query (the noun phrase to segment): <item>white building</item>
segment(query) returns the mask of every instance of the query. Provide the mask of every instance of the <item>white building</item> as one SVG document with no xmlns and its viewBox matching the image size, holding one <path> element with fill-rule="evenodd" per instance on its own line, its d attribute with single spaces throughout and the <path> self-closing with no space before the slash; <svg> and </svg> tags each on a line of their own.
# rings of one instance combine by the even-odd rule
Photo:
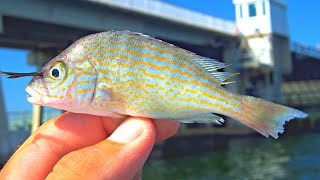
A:
<svg viewBox="0 0 320 180">
<path fill-rule="evenodd" d="M 281 0 L 233 0 L 236 12 L 236 24 L 239 32 L 245 42 L 247 51 L 251 58 L 243 64 L 244 68 L 262 68 L 266 77 L 272 77 L 272 78 L 262 83 L 263 85 L 259 89 L 272 88 L 273 94 L 269 94 L 264 97 L 274 100 L 279 100 L 281 96 L 281 77 L 283 73 L 291 73 L 292 65 L 290 52 L 288 28 L 286 11 L 288 6 Z"/>
</svg>

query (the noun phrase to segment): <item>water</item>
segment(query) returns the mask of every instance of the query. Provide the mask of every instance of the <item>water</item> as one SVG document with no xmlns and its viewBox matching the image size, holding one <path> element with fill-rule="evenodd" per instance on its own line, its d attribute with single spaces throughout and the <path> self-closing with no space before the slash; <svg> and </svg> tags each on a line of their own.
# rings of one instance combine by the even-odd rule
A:
<svg viewBox="0 0 320 180">
<path fill-rule="evenodd" d="M 280 179 L 320 179 L 320 134 L 306 134 L 298 136 L 293 136 L 281 137 L 277 140 L 260 138 L 261 137 L 240 138 L 231 140 L 227 150 L 213 152 L 201 154 L 194 156 L 175 158 L 170 158 L 166 160 L 148 162 L 143 171 L 143 179 L 163 180 L 172 179 L 181 179 L 188 180 L 195 179 L 199 180 L 224 179 L 261 179 L 265 180 Z"/>
<path fill-rule="evenodd" d="M 29 131 L 31 130 L 32 112 L 33 111 L 13 111 L 11 112 L 7 112 L 8 120 L 8 124 L 10 132 L 11 131 L 24 130 Z M 44 107 L 43 110 L 43 121 L 46 121 L 57 116 L 61 114 L 62 112 L 61 110 L 48 107 Z"/>
</svg>

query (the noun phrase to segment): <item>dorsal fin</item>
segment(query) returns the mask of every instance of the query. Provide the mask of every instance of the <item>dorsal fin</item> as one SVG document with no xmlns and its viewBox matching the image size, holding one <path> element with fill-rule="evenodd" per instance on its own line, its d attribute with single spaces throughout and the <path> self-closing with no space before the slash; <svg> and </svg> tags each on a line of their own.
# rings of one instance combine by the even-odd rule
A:
<svg viewBox="0 0 320 180">
<path fill-rule="evenodd" d="M 192 59 L 195 61 L 200 64 L 203 68 L 210 72 L 211 71 L 215 71 L 226 67 L 229 66 L 224 63 L 217 61 L 216 60 L 204 57 L 202 57 L 197 55 Z"/>
<path fill-rule="evenodd" d="M 234 81 L 227 82 L 226 80 L 234 76 L 239 74 L 240 73 L 236 73 L 222 72 L 211 72 L 210 74 L 214 76 L 218 81 L 220 84 L 224 85 L 234 83 Z"/>
<path fill-rule="evenodd" d="M 240 73 L 235 73 L 223 72 L 217 71 L 220 69 L 230 66 L 230 64 L 226 64 L 213 59 L 208 58 L 196 55 L 195 55 L 193 59 L 195 61 L 201 65 L 203 69 L 204 69 L 210 73 L 221 85 L 233 83 L 235 82 L 226 82 L 226 80 Z"/>
</svg>

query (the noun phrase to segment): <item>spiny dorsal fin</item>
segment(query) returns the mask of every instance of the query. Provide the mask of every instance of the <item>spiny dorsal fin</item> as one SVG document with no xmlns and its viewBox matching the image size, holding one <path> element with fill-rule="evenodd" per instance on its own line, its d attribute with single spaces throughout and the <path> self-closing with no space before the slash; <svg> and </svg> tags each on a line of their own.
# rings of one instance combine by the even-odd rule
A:
<svg viewBox="0 0 320 180">
<path fill-rule="evenodd" d="M 226 80 L 233 77 L 234 76 L 239 74 L 240 73 L 235 73 L 223 72 L 219 72 L 215 71 L 217 72 L 211 72 L 210 74 L 214 76 L 218 81 L 221 84 L 226 85 L 224 84 L 229 84 L 234 83 L 234 81 L 230 82 L 226 82 Z"/>
<path fill-rule="evenodd" d="M 193 60 L 200 64 L 203 68 L 210 72 L 211 71 L 215 71 L 226 67 L 229 66 L 224 63 L 217 61 L 213 59 L 208 58 L 199 56 L 197 55 L 196 54 L 192 60 Z"/>
<path fill-rule="evenodd" d="M 195 55 L 193 59 L 195 61 L 199 64 L 207 71 L 222 85 L 234 83 L 234 81 L 230 82 L 226 82 L 226 80 L 240 73 L 219 72 L 217 70 L 230 66 L 230 64 L 226 64 L 212 59 Z"/>
</svg>

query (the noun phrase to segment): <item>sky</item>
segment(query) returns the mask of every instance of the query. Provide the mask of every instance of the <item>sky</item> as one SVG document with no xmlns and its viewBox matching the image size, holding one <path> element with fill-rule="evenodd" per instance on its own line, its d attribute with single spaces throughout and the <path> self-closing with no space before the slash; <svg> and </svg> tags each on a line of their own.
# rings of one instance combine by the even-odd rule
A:
<svg viewBox="0 0 320 180">
<path fill-rule="evenodd" d="M 287 10 L 290 39 L 293 41 L 320 48 L 320 30 L 319 15 L 320 0 L 314 0 L 303 1 L 293 0 L 287 0 L 285 1 L 288 5 L 288 12 Z M 207 14 L 224 19 L 235 21 L 235 16 L 234 7 L 231 0 L 161 0 L 171 4 Z M 31 78 L 9 79 L 1 77 L 1 79 L 6 110 L 11 112 L 14 111 L 22 111 L 31 110 L 32 106 L 26 99 L 26 92 L 24 90 Z M 27 51 L 23 50 L 0 48 L 0 71 L 28 72 L 35 71 L 36 67 L 27 65 Z"/>
</svg>

